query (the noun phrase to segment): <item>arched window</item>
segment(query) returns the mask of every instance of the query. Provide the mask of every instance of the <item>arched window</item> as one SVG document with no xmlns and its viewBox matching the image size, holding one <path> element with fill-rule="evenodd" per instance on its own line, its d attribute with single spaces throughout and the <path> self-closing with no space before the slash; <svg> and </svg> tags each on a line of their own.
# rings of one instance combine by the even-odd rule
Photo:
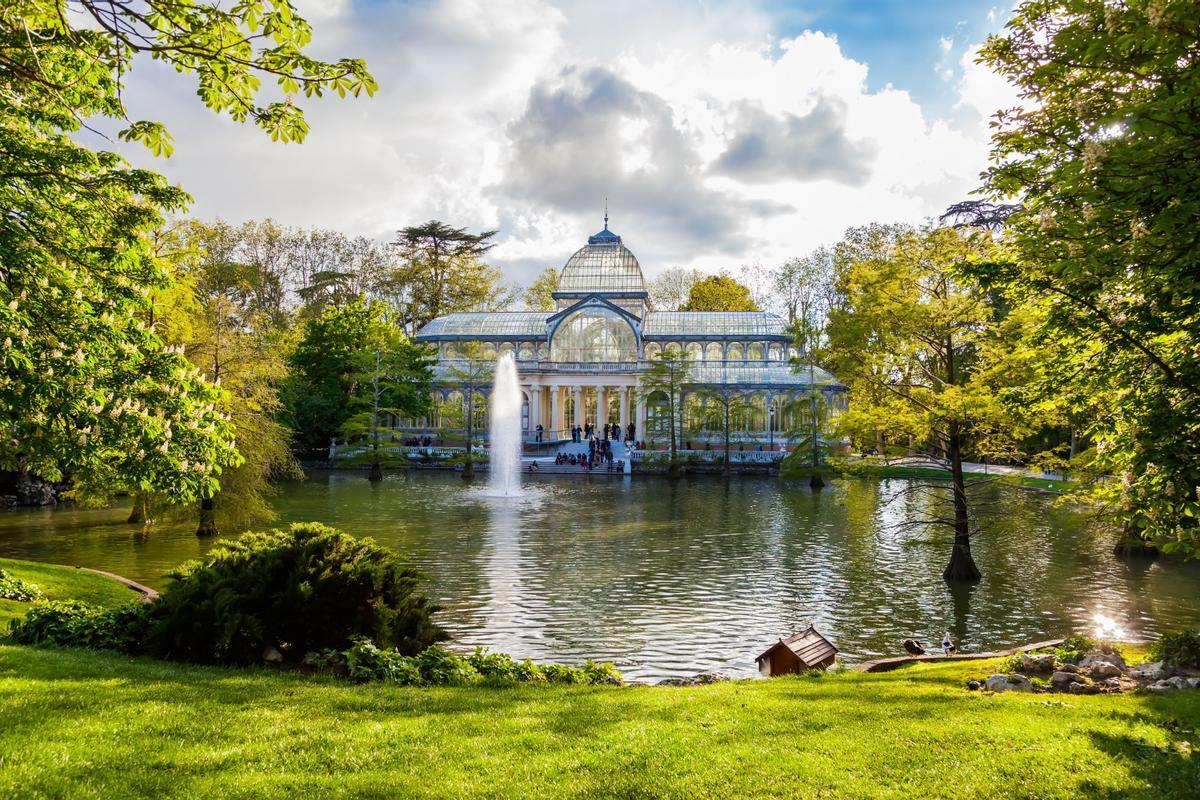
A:
<svg viewBox="0 0 1200 800">
<path fill-rule="evenodd" d="M 677 355 L 681 353 L 682 349 L 679 343 L 675 342 L 670 342 L 665 346 L 664 351 Z"/>
<path fill-rule="evenodd" d="M 750 343 L 747 347 L 746 356 L 747 360 L 760 361 L 764 359 L 764 349 L 762 344 L 756 342 L 754 343 Z"/>
<path fill-rule="evenodd" d="M 710 342 L 705 349 L 705 359 L 709 361 L 718 361 L 723 360 L 724 356 L 722 345 L 717 342 Z"/>
<path fill-rule="evenodd" d="M 670 431 L 669 412 L 669 402 L 667 394 L 661 391 L 650 393 L 646 401 L 646 422 L 647 432 L 652 435 L 668 436 Z"/>
<path fill-rule="evenodd" d="M 734 343 L 728 345 L 726 360 L 739 361 L 744 359 L 744 353 L 743 346 L 739 343 Z"/>
<path fill-rule="evenodd" d="M 686 345 L 685 351 L 689 360 L 698 361 L 702 359 L 703 355 L 703 349 L 701 344 L 697 342 L 691 342 Z"/>
<path fill-rule="evenodd" d="M 500 344 L 498 351 L 498 355 L 504 355 L 505 353 L 514 354 L 515 358 L 514 348 L 514 344 L 507 342 Z"/>
<path fill-rule="evenodd" d="M 771 344 L 769 347 L 769 359 L 773 361 L 779 361 L 782 357 L 782 347 L 778 344 Z"/>
<path fill-rule="evenodd" d="M 548 344 L 542 343 L 537 346 L 537 357 L 542 360 L 545 360 L 549 358 L 549 349 Z"/>
<path fill-rule="evenodd" d="M 519 360 L 533 360 L 535 353 L 535 348 L 533 344 L 528 342 L 522 342 L 519 347 L 518 356 Z"/>
<path fill-rule="evenodd" d="M 637 344 L 633 329 L 627 321 L 615 312 L 606 308 L 587 308 L 570 315 L 560 323 L 554 333 L 551 350 L 555 362 L 631 362 L 637 360 Z"/>
<path fill-rule="evenodd" d="M 484 356 L 490 358 L 495 358 L 497 354 L 495 344 L 491 342 L 487 342 L 483 344 L 482 351 Z"/>
<path fill-rule="evenodd" d="M 453 342 L 448 342 L 443 344 L 443 357 L 449 359 L 459 358 L 459 347 Z"/>
<path fill-rule="evenodd" d="M 661 351 L 660 345 L 656 343 L 647 343 L 644 347 L 645 358 L 648 360 L 655 358 Z"/>
</svg>

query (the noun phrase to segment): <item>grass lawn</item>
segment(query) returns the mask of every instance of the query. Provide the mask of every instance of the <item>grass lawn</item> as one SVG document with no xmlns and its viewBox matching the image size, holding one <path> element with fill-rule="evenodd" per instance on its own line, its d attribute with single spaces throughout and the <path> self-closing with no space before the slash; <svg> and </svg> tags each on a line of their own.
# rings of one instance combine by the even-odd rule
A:
<svg viewBox="0 0 1200 800">
<path fill-rule="evenodd" d="M 409 688 L 348 683 L 267 671 L 196 667 L 105 653 L 8 645 L 0 641 L 0 798 L 482 797 L 709 798 L 793 797 L 908 798 L 1195 798 L 1200 784 L 1200 756 L 1190 753 L 1200 727 L 1200 693 L 1154 696 L 987 695 L 963 690 L 964 680 L 994 672 L 995 662 L 930 663 L 883 674 L 848 673 L 737 682 L 690 688 L 622 687 Z M 90 572 L 0 560 L 1 566 L 38 583 L 54 597 L 74 596 L 102 603 L 125 602 L 133 592 Z"/>
<path fill-rule="evenodd" d="M 630 687 L 408 688 L 349 684 L 262 671 L 191 667 L 91 652 L 0 646 L 0 797 L 126 798 L 131 797 L 678 797 L 797 797 L 1195 798 L 1200 784 L 1200 756 L 1187 752 L 1200 724 L 1200 693 L 1159 696 L 982 695 L 961 689 L 964 678 L 988 673 L 987 662 L 922 665 L 888 673 L 745 681 L 696 688 Z"/>
<path fill-rule="evenodd" d="M 105 606 L 119 605 L 138 599 L 138 593 L 111 579 L 85 570 L 79 570 L 40 563 L 0 558 L 0 568 L 15 577 L 38 585 L 47 599 L 61 600 L 74 599 Z M 10 620 L 22 618 L 30 604 L 0 599 L 0 634 L 6 634 Z"/>
</svg>

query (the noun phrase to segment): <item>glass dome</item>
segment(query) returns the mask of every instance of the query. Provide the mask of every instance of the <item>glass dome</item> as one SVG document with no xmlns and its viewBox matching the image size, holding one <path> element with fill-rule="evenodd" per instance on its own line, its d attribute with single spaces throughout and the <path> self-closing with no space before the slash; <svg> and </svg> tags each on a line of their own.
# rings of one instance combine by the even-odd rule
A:
<svg viewBox="0 0 1200 800">
<path fill-rule="evenodd" d="M 636 257 L 621 243 L 621 237 L 609 231 L 606 225 L 604 230 L 590 237 L 587 245 L 579 249 L 568 259 L 561 273 L 557 293 L 580 295 L 595 292 L 622 294 L 640 294 L 646 292 L 644 277 Z"/>
<path fill-rule="evenodd" d="M 604 308 L 585 308 L 570 315 L 561 322 L 554 333 L 551 345 L 552 360 L 558 362 L 635 362 L 637 358 L 637 343 L 633 329 L 627 321 L 614 311 Z"/>
</svg>

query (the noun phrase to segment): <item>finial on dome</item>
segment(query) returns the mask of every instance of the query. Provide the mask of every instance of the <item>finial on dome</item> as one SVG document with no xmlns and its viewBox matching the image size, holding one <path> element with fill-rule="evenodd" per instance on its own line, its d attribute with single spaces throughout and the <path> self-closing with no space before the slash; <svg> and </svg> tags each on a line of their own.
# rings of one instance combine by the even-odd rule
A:
<svg viewBox="0 0 1200 800">
<path fill-rule="evenodd" d="M 607 204 L 607 195 L 605 198 L 605 203 L 604 226 L 604 230 L 608 230 L 608 224 L 609 218 Z"/>
</svg>

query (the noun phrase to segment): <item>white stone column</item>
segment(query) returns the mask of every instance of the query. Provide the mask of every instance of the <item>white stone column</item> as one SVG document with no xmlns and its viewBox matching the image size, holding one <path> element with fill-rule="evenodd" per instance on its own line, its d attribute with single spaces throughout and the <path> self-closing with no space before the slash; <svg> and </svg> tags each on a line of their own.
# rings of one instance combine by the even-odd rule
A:
<svg viewBox="0 0 1200 800">
<path fill-rule="evenodd" d="M 647 412 L 645 399 L 638 390 L 636 398 L 636 439 L 642 441 L 647 441 L 647 433 L 646 424 Z"/>
<path fill-rule="evenodd" d="M 578 427 L 582 427 L 584 421 L 582 405 L 582 387 L 578 385 L 573 387 L 573 419 L 572 424 Z"/>
<path fill-rule="evenodd" d="M 608 423 L 608 418 L 607 411 L 605 407 L 606 395 L 606 390 L 604 386 L 596 386 L 597 410 L 596 427 L 599 428 Z"/>
<path fill-rule="evenodd" d="M 540 402 L 542 390 L 541 386 L 531 386 L 529 389 L 530 402 L 529 433 L 536 434 L 536 426 L 541 423 L 541 413 L 540 415 L 541 402 Z"/>
<path fill-rule="evenodd" d="M 560 408 L 561 391 L 559 385 L 555 384 L 550 386 L 550 401 L 551 407 L 549 428 L 559 431 L 563 427 L 560 422 L 561 413 Z"/>
<path fill-rule="evenodd" d="M 630 391 L 628 387 L 620 387 L 620 424 L 622 431 L 622 439 L 629 423 L 629 393 Z"/>
</svg>

